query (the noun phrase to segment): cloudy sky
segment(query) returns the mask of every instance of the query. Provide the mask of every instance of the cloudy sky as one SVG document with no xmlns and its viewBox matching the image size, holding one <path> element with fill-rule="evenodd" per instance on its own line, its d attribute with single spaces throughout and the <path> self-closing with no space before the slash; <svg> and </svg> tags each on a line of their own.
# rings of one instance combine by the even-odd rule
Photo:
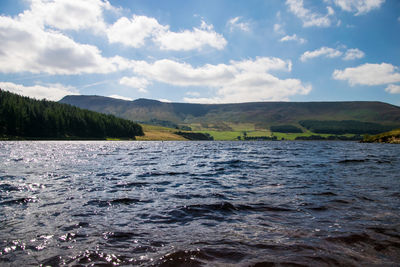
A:
<svg viewBox="0 0 400 267">
<path fill-rule="evenodd" d="M 100 95 L 126 99 L 147 98 L 176 102 L 219 103 L 261 101 L 342 101 L 371 100 L 400 105 L 400 0 L 258 0 L 244 1 L 220 0 L 129 0 L 0 0 L 0 88 L 41 99 L 58 100 L 68 94 Z"/>
</svg>

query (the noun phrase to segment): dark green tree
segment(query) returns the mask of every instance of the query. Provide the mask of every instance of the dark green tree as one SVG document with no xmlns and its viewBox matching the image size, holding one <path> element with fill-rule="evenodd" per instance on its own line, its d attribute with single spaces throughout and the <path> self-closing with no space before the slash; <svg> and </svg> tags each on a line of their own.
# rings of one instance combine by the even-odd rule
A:
<svg viewBox="0 0 400 267">
<path fill-rule="evenodd" d="M 143 135 L 142 127 L 138 124 L 128 120 L 118 118 L 112 115 L 107 115 L 87 110 L 82 109 L 68 105 L 44 100 L 39 101 L 8 92 L 0 89 L 0 137 L 44 138 L 66 139 L 73 138 L 98 139 L 113 138 L 129 138 L 133 139 L 137 136 Z"/>
</svg>

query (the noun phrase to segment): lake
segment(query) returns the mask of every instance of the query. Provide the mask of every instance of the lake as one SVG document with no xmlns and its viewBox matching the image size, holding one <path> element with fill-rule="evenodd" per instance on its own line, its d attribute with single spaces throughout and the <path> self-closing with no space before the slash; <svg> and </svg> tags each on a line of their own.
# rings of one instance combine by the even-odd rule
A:
<svg viewBox="0 0 400 267">
<path fill-rule="evenodd" d="M 0 266 L 74 265 L 83 266 L 93 265 L 190 266 L 233 266 L 312 265 L 317 266 L 332 265 L 360 266 L 371 265 L 400 265 L 400 146 L 385 144 L 365 144 L 350 142 L 163 142 L 40 141 L 36 142 L 22 141 L 18 142 L 0 142 Z"/>
</svg>

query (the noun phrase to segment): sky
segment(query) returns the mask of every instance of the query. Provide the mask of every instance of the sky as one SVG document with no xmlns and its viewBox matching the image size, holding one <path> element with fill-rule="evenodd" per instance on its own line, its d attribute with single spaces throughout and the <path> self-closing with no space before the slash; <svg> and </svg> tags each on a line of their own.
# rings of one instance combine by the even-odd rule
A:
<svg viewBox="0 0 400 267">
<path fill-rule="evenodd" d="M 400 106 L 400 0 L 252 0 L 248 1 L 232 0 L 107 0 L 0 0 L 0 88 L 39 99 L 59 100 L 66 95 L 100 95 L 129 100 L 146 98 L 169 102 L 206 103 L 231 103 L 265 101 L 380 101 Z"/>
</svg>

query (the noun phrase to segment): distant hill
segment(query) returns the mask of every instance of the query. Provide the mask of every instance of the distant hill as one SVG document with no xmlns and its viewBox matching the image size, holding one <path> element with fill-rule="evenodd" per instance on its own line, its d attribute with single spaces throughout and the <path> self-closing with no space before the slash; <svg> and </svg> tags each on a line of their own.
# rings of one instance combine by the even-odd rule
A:
<svg viewBox="0 0 400 267">
<path fill-rule="evenodd" d="M 366 102 L 362 101 L 348 102 L 262 102 L 231 104 L 200 104 L 178 103 L 168 103 L 147 99 L 139 99 L 132 101 L 128 101 L 100 96 L 74 96 L 65 96 L 60 102 L 95 111 L 110 114 L 135 121 L 144 122 L 157 121 L 165 123 L 169 122 L 174 125 L 194 127 L 198 127 L 198 130 L 211 129 L 225 131 L 231 130 L 234 124 L 251 124 L 257 129 L 268 129 L 272 126 L 286 126 L 280 128 L 286 128 L 290 125 L 306 130 L 299 122 L 310 120 L 319 121 L 355 121 L 375 123 L 386 125 L 388 129 L 400 127 L 400 107 L 380 102 Z"/>
<path fill-rule="evenodd" d="M 141 126 L 131 121 L 115 117 L 114 115 L 107 115 L 91 111 L 78 108 L 70 105 L 49 101 L 42 100 L 40 101 L 8 92 L 0 89 L 0 138 L 5 139 L 13 139 L 17 138 L 26 139 L 94 139 L 117 138 L 124 138 L 135 139 L 135 136 L 140 136 L 144 134 Z"/>
</svg>

